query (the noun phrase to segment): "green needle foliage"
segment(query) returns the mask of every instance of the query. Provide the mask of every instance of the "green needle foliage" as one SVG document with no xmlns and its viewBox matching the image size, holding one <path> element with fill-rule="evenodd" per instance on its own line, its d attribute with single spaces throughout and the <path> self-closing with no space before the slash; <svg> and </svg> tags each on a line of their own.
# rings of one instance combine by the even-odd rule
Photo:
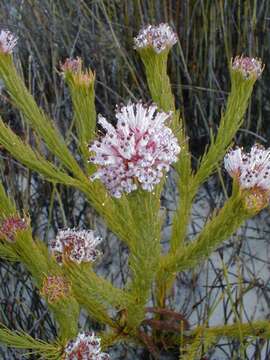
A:
<svg viewBox="0 0 270 360">
<path fill-rule="evenodd" d="M 11 331 L 4 326 L 0 326 L 0 341 L 8 346 L 15 347 L 19 349 L 27 349 L 27 350 L 31 349 L 31 352 L 27 351 L 27 354 L 34 354 L 42 356 L 45 360 L 59 360 L 62 352 L 61 345 L 56 343 L 54 344 L 50 344 L 33 338 L 27 334 L 23 332 L 19 331 Z"/>
<path fill-rule="evenodd" d="M 231 86 L 226 109 L 222 115 L 218 131 L 210 140 L 210 145 L 205 151 L 196 170 L 192 169 L 190 152 L 184 124 L 177 109 L 167 73 L 167 62 L 170 48 L 175 41 L 163 48 L 153 42 L 157 34 L 146 37 L 147 45 L 137 48 L 145 69 L 150 95 L 160 111 L 171 112 L 168 134 L 176 137 L 182 150 L 174 166 L 179 196 L 179 203 L 174 215 L 169 251 L 164 253 L 161 246 L 163 218 L 161 214 L 160 200 L 166 177 L 160 172 L 159 183 L 143 190 L 139 176 L 135 177 L 132 192 L 114 197 L 100 180 L 90 180 L 89 176 L 100 170 L 98 165 L 87 163 L 90 156 L 88 145 L 97 139 L 95 99 L 95 75 L 90 69 L 82 70 L 82 59 L 68 59 L 61 67 L 62 74 L 70 92 L 74 113 L 71 129 L 78 151 L 74 156 L 67 145 L 69 141 L 62 136 L 52 121 L 37 104 L 18 74 L 10 53 L 0 46 L 0 77 L 13 104 L 23 115 L 36 136 L 45 146 L 47 152 L 42 153 L 17 135 L 0 119 L 0 143 L 16 160 L 54 184 L 60 184 L 80 190 L 95 210 L 105 221 L 108 228 L 128 246 L 130 275 L 124 288 L 117 288 L 108 280 L 97 274 L 93 263 L 96 259 L 96 244 L 87 231 L 79 240 L 74 230 L 67 230 L 68 237 L 63 240 L 59 234 L 50 252 L 42 241 L 33 238 L 30 220 L 26 214 L 21 215 L 0 183 L 0 257 L 8 261 L 21 262 L 30 273 L 41 297 L 45 300 L 57 323 L 57 337 L 53 344 L 34 339 L 22 332 L 0 328 L 0 342 L 19 349 L 28 349 L 46 359 L 64 359 L 65 345 L 77 336 L 80 308 L 85 309 L 91 318 L 100 323 L 106 329 L 100 334 L 103 348 L 121 341 L 131 342 L 146 346 L 157 359 L 160 351 L 171 346 L 180 347 L 180 359 L 198 359 L 223 337 L 239 337 L 243 339 L 250 336 L 269 338 L 269 324 L 265 321 L 249 324 L 223 325 L 211 328 L 200 326 L 190 330 L 187 321 L 167 307 L 167 299 L 177 273 L 194 268 L 201 262 L 205 260 L 248 219 L 254 216 L 265 207 L 269 189 L 257 187 L 242 189 L 238 167 L 232 162 L 230 175 L 234 176 L 233 192 L 221 208 L 215 211 L 195 239 L 185 242 L 186 232 L 194 199 L 200 187 L 219 166 L 242 123 L 255 82 L 262 72 L 261 63 L 254 59 L 238 60 L 240 68 L 230 64 Z M 122 131 L 107 124 L 106 132 L 112 143 L 94 142 L 97 148 L 103 147 L 101 171 L 121 157 L 125 159 L 125 171 L 144 154 L 134 154 L 124 157 L 121 152 L 132 147 L 132 134 L 127 136 L 128 142 L 118 148 L 114 136 L 125 137 L 125 123 L 122 118 Z M 157 146 L 154 140 L 143 151 L 149 151 Z M 79 259 L 84 250 L 87 254 L 87 261 Z M 107 183 L 118 180 L 116 175 L 113 179 L 106 177 Z M 142 136 L 134 146 L 144 141 L 148 137 Z M 112 151 L 111 156 L 105 155 L 110 144 Z M 86 251 L 81 240 L 88 241 Z M 126 186 L 125 180 L 121 178 L 120 186 Z M 54 159 L 47 161 L 48 152 Z M 147 313 L 153 314 L 150 319 Z"/>
<path fill-rule="evenodd" d="M 79 148 L 83 157 L 85 165 L 87 165 L 87 161 L 89 157 L 89 153 L 87 147 L 91 140 L 95 139 L 96 123 L 95 98 L 95 92 L 94 88 L 95 82 L 95 74 L 90 69 L 83 71 L 82 66 L 81 59 L 77 58 L 77 70 L 74 74 L 69 68 L 65 69 L 65 64 L 62 65 L 64 76 L 70 91 L 74 112 L 74 121 L 79 142 Z M 67 65 L 69 60 L 65 62 Z"/>
</svg>

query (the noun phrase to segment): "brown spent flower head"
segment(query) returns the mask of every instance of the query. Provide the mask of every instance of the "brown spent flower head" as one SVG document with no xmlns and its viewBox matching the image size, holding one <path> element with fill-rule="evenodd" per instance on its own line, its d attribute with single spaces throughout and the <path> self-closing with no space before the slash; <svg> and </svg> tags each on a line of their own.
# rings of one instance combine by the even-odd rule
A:
<svg viewBox="0 0 270 360">
<path fill-rule="evenodd" d="M 82 69 L 82 59 L 78 57 L 74 59 L 72 58 L 67 58 L 64 63 L 60 63 L 60 68 L 65 79 L 69 78 L 69 77 L 73 80 L 74 84 L 78 86 L 89 87 L 92 85 L 95 79 L 95 74 L 89 69 L 88 69 L 84 71 Z"/>
<path fill-rule="evenodd" d="M 64 353 L 62 359 L 65 360 L 110 360 L 110 356 L 108 354 L 101 352 L 100 339 L 96 336 L 94 332 L 82 332 L 78 334 L 76 339 L 69 341 L 64 350 Z"/>
<path fill-rule="evenodd" d="M 264 66 L 261 60 L 262 59 L 246 57 L 242 56 L 236 56 L 231 62 L 231 67 L 233 71 L 237 71 L 241 73 L 243 75 L 244 79 L 249 79 L 253 77 L 253 78 L 258 79 L 261 75 L 264 69 Z"/>
<path fill-rule="evenodd" d="M 252 191 L 245 191 L 244 204 L 246 209 L 249 210 L 256 211 L 254 212 L 259 212 L 259 211 L 267 206 L 269 201 L 269 197 L 267 193 L 261 189 L 259 188 L 253 188 Z"/>
<path fill-rule="evenodd" d="M 10 31 L 2 30 L 1 29 L 0 36 L 0 52 L 6 54 L 11 54 L 17 43 L 18 38 L 15 37 Z"/>
<path fill-rule="evenodd" d="M 44 278 L 43 285 L 41 291 L 41 295 L 45 297 L 49 303 L 55 303 L 62 299 L 66 297 L 70 294 L 70 285 L 67 280 L 63 277 L 58 275 L 59 276 L 48 276 Z"/>
<path fill-rule="evenodd" d="M 10 242 L 14 242 L 17 232 L 20 231 L 27 229 L 28 225 L 27 220 L 16 215 L 3 219 L 3 221 L 0 226 L 0 238 L 3 238 Z"/>
</svg>

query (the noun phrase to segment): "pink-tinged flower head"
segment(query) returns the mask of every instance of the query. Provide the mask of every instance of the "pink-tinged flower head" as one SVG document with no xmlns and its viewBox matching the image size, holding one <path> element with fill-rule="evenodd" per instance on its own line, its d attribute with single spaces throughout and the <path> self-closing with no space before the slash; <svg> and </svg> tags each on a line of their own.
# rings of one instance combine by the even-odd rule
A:
<svg viewBox="0 0 270 360">
<path fill-rule="evenodd" d="M 157 26 L 150 25 L 140 30 L 138 36 L 134 38 L 135 49 L 140 49 L 149 47 L 153 48 L 156 53 L 160 53 L 165 50 L 170 48 L 176 43 L 178 39 L 176 34 L 170 26 L 165 23 L 163 23 Z"/>
<path fill-rule="evenodd" d="M 18 216 L 14 215 L 3 220 L 0 226 L 0 238 L 3 238 L 11 242 L 15 241 L 15 238 L 18 231 L 21 231 L 27 229 L 28 225 L 26 220 Z"/>
<path fill-rule="evenodd" d="M 249 153 L 245 153 L 239 148 L 230 151 L 224 158 L 224 166 L 228 173 L 237 180 L 241 189 L 247 190 L 251 190 L 249 201 L 254 202 L 255 198 L 261 204 L 265 204 L 265 202 L 269 200 L 270 194 L 270 149 L 265 149 L 262 145 L 255 144 Z"/>
<path fill-rule="evenodd" d="M 66 80 L 71 79 L 75 85 L 80 86 L 88 87 L 94 84 L 95 77 L 95 73 L 91 71 L 91 69 L 82 70 L 82 59 L 78 57 L 76 59 L 72 58 L 70 58 L 66 59 L 64 63 L 60 63 L 60 68 L 62 72 L 62 74 Z"/>
<path fill-rule="evenodd" d="M 82 59 L 78 57 L 76 58 L 67 58 L 64 63 L 60 63 L 60 66 L 61 70 L 64 74 L 67 72 L 76 73 L 80 73 L 82 68 Z"/>
<path fill-rule="evenodd" d="M 69 341 L 64 350 L 63 360 L 110 360 L 110 356 L 108 354 L 101 352 L 100 338 L 95 336 L 94 332 L 82 332 L 78 334 L 76 339 Z"/>
<path fill-rule="evenodd" d="M 90 158 L 90 162 L 99 165 L 97 172 L 91 177 L 92 180 L 99 179 L 102 181 L 112 196 L 120 198 L 123 193 L 129 193 L 135 190 L 140 186 L 143 190 L 152 191 L 155 185 L 160 182 L 164 172 L 168 172 L 171 163 L 176 162 L 180 149 L 176 138 L 173 134 L 170 128 L 165 125 L 165 121 L 169 119 L 172 114 L 157 111 L 156 105 L 146 106 L 141 103 L 129 103 L 128 105 L 117 109 L 116 112 L 117 123 L 115 128 L 103 117 L 99 117 L 98 122 L 106 131 L 106 135 L 100 140 L 95 141 L 88 149 L 96 154 Z"/>
<path fill-rule="evenodd" d="M 241 72 L 241 73 L 245 79 L 249 79 L 252 77 L 256 78 L 256 79 L 260 77 L 263 71 L 264 67 L 261 60 L 256 58 L 252 58 L 240 56 L 236 56 L 232 61 L 232 70 Z"/>
<path fill-rule="evenodd" d="M 0 52 L 7 54 L 11 54 L 13 50 L 17 43 L 18 38 L 15 37 L 11 32 L 3 30 L 1 30 L 0 35 Z"/>
<path fill-rule="evenodd" d="M 70 285 L 68 282 L 64 277 L 60 276 L 48 276 L 44 278 L 43 285 L 41 290 L 41 294 L 46 298 L 49 303 L 55 303 L 64 298 L 68 296 L 69 296 L 71 288 L 70 289 Z"/>
<path fill-rule="evenodd" d="M 101 238 L 96 236 L 92 230 L 83 230 L 77 231 L 74 229 L 68 229 L 66 230 L 60 230 L 57 235 L 56 239 L 50 242 L 50 247 L 53 252 L 57 255 L 57 259 L 61 264 L 64 257 L 71 261 L 75 262 L 79 264 L 85 262 L 91 262 L 95 261 L 100 254 L 100 251 L 95 248 L 101 242 Z"/>
</svg>

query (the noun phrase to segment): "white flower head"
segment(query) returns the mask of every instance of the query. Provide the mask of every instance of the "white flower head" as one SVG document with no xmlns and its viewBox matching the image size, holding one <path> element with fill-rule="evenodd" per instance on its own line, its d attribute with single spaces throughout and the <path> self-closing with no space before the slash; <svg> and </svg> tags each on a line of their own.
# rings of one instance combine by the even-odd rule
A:
<svg viewBox="0 0 270 360">
<path fill-rule="evenodd" d="M 148 25 L 148 26 L 140 30 L 139 34 L 134 39 L 135 49 L 140 49 L 150 47 L 152 47 L 157 54 L 158 54 L 167 49 L 169 49 L 176 43 L 178 39 L 176 34 L 170 26 L 166 23 L 162 23 L 157 26 L 152 25 Z"/>
<path fill-rule="evenodd" d="M 63 360 L 110 360 L 110 356 L 108 354 L 101 352 L 100 338 L 95 336 L 94 332 L 82 332 L 78 334 L 76 339 L 69 341 L 64 350 Z"/>
<path fill-rule="evenodd" d="M 63 260 L 63 256 L 67 258 L 71 261 L 75 262 L 79 264 L 85 262 L 91 262 L 95 261 L 100 254 L 100 251 L 96 249 L 97 245 L 101 242 L 101 238 L 96 236 L 92 230 L 82 230 L 78 231 L 74 229 L 69 229 L 65 230 L 60 230 L 57 235 L 55 240 L 50 241 L 50 247 L 51 251 L 58 255 L 57 259 L 61 264 Z"/>
<path fill-rule="evenodd" d="M 116 116 L 117 120 L 116 127 L 112 126 L 105 118 L 99 117 L 98 122 L 106 131 L 106 135 L 89 146 L 89 151 L 96 153 L 90 158 L 90 162 L 99 165 L 97 172 L 90 178 L 93 180 L 100 179 L 109 191 L 112 196 L 119 198 L 125 193 L 129 193 L 135 190 L 140 186 L 143 190 L 152 191 L 155 185 L 159 183 L 164 173 L 168 172 L 170 164 L 177 161 L 177 157 L 180 151 L 180 147 L 170 128 L 165 125 L 165 121 L 171 117 L 171 113 L 159 112 L 155 105 L 147 106 L 140 103 L 130 103 L 126 106 L 121 107 L 116 109 Z"/>
<path fill-rule="evenodd" d="M 232 177 L 236 177 L 238 181 L 241 188 L 245 189 L 258 188 L 264 191 L 270 191 L 270 149 L 265 149 L 262 145 L 255 144 L 251 149 L 250 153 L 245 153 L 240 149 L 232 150 L 225 156 L 224 160 L 224 164 L 225 168 Z"/>
<path fill-rule="evenodd" d="M 15 37 L 10 31 L 2 30 L 1 29 L 0 36 L 0 52 L 7 54 L 11 54 L 13 50 L 17 43 L 18 38 Z"/>
<path fill-rule="evenodd" d="M 236 56 L 232 61 L 232 62 L 231 66 L 232 70 L 241 72 L 241 73 L 245 79 L 250 79 L 251 77 L 255 77 L 256 79 L 260 77 L 263 71 L 264 67 L 261 60 L 260 59 L 241 56 Z"/>
</svg>

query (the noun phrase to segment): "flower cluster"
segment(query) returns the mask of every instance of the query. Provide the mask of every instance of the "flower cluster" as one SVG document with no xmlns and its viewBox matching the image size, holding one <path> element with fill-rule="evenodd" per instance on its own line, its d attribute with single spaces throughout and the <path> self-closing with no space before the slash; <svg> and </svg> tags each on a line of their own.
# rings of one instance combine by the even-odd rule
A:
<svg viewBox="0 0 270 360">
<path fill-rule="evenodd" d="M 264 207 L 269 200 L 270 196 L 270 149 L 265 149 L 262 145 L 255 144 L 249 153 L 244 153 L 242 149 L 238 148 L 230 151 L 224 158 L 224 165 L 229 175 L 237 180 L 241 189 L 251 190 L 252 195 L 249 199 L 253 204 L 255 200 L 260 204 L 256 207 Z"/>
<path fill-rule="evenodd" d="M 41 290 L 41 294 L 45 297 L 46 297 L 49 303 L 54 303 L 66 297 L 70 294 L 70 286 L 66 279 L 61 276 L 48 276 L 44 278 L 43 285 Z"/>
<path fill-rule="evenodd" d="M 241 73 L 245 79 L 249 79 L 252 77 L 256 78 L 256 79 L 260 77 L 263 71 L 264 67 L 261 60 L 256 58 L 252 58 L 240 56 L 236 56 L 232 61 L 232 70 L 241 72 Z"/>
<path fill-rule="evenodd" d="M 92 332 L 86 332 L 84 333 L 79 333 L 76 339 L 69 342 L 66 346 L 64 350 L 63 360 L 110 360 L 110 356 L 108 354 L 101 352 L 100 339 Z"/>
<path fill-rule="evenodd" d="M 99 165 L 97 172 L 92 175 L 91 180 L 100 179 L 112 195 L 112 196 L 120 198 L 123 193 L 129 193 L 141 186 L 143 190 L 152 191 L 155 185 L 159 183 L 163 175 L 163 172 L 168 172 L 170 164 L 177 161 L 177 156 L 180 152 L 180 148 L 175 137 L 170 129 L 164 123 L 171 115 L 170 113 L 158 112 L 156 105 L 145 106 L 141 103 L 129 103 L 128 105 L 117 109 L 116 114 L 117 121 L 116 128 L 111 125 L 105 118 L 99 117 L 98 122 L 106 131 L 106 135 L 100 140 L 94 142 L 88 149 L 96 154 L 90 158 L 90 162 Z"/>
<path fill-rule="evenodd" d="M 0 52 L 4 53 L 5 54 L 11 54 L 13 50 L 17 43 L 17 39 L 18 40 L 10 31 L 1 30 L 0 35 Z"/>
<path fill-rule="evenodd" d="M 68 259 L 79 264 L 83 262 L 93 262 L 100 255 L 100 251 L 95 248 L 101 242 L 101 238 L 96 236 L 92 230 L 85 230 L 77 231 L 74 229 L 68 229 L 66 230 L 60 230 L 57 235 L 56 239 L 50 242 L 50 247 L 52 251 L 56 253 L 58 262 L 61 263 L 63 262 L 63 256 Z"/>
<path fill-rule="evenodd" d="M 163 23 L 157 26 L 149 25 L 141 30 L 140 31 L 137 37 L 134 38 L 135 48 L 140 49 L 149 47 L 153 48 L 156 53 L 158 54 L 167 49 L 169 49 L 176 43 L 178 39 L 176 34 L 173 30 L 168 24 Z"/>
<path fill-rule="evenodd" d="M 23 230 L 27 229 L 28 225 L 26 220 L 15 215 L 4 219 L 1 224 L 0 229 L 0 238 L 4 238 L 7 240 L 11 242 L 15 241 L 16 233 Z"/>
</svg>

